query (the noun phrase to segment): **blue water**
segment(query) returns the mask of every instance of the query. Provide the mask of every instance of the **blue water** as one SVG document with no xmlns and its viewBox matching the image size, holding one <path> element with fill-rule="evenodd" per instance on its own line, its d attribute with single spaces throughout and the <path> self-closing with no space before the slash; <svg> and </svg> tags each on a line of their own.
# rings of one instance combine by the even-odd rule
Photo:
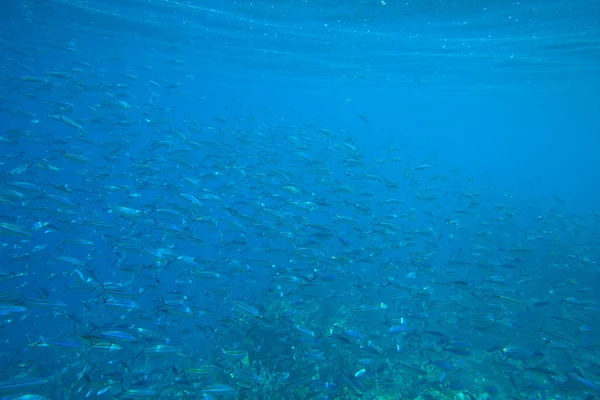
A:
<svg viewBox="0 0 600 400">
<path fill-rule="evenodd" d="M 599 317 L 600 129 L 600 2 L 290 1 L 29 1 L 0 4 L 0 150 L 0 399 L 142 398 L 373 399 L 596 398 L 600 390 Z"/>
</svg>

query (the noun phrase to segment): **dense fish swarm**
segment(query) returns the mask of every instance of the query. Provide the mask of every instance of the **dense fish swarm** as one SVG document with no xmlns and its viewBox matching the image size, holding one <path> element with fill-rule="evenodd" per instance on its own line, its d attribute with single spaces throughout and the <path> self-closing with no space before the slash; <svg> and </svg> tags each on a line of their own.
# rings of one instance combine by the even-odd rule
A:
<svg viewBox="0 0 600 400">
<path fill-rule="evenodd" d="M 7 399 L 188 399 L 205 398 L 272 399 L 593 399 L 599 394 L 600 368 L 598 240 L 600 213 L 571 215 L 559 198 L 536 201 L 500 192 L 432 160 L 420 161 L 409 145 L 382 150 L 378 158 L 368 158 L 349 133 L 314 124 L 294 125 L 276 124 L 250 117 L 216 117 L 211 120 L 172 121 L 171 100 L 183 94 L 183 85 L 157 77 L 152 80 L 125 73 L 116 80 L 106 80 L 106 70 L 82 61 L 62 70 L 29 68 L 27 74 L 3 76 L 5 92 L 0 105 L 6 128 L 1 134 L 0 238 L 1 396 Z M 5 48 L 26 69 L 33 49 Z M 23 107 L 35 103 L 35 114 Z"/>
</svg>

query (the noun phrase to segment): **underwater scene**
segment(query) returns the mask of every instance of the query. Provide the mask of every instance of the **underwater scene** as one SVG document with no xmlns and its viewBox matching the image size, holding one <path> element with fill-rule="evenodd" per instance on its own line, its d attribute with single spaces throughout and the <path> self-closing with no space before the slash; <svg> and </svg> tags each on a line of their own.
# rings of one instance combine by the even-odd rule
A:
<svg viewBox="0 0 600 400">
<path fill-rule="evenodd" d="M 353 0 L 5 0 L 0 7 L 0 400 L 83 399 L 480 400 L 596 400 L 600 392 L 600 1 Z"/>
</svg>

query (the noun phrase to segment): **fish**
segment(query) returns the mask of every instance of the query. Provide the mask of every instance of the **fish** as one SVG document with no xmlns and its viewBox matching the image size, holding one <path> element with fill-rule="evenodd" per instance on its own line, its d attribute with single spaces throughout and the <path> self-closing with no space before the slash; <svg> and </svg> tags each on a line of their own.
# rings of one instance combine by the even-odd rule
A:
<svg viewBox="0 0 600 400">
<path fill-rule="evenodd" d="M 481 149 L 505 158 L 512 168 L 522 154 L 517 142 L 503 146 L 480 146 L 491 134 L 485 125 L 475 147 L 468 134 L 441 154 L 434 149 L 454 136 L 448 120 L 438 136 L 413 121 L 412 105 L 382 122 L 385 106 L 375 113 L 381 98 L 356 92 L 351 103 L 365 111 L 339 112 L 330 81 L 362 82 L 376 92 L 377 81 L 417 103 L 433 92 L 450 98 L 450 87 L 468 70 L 482 82 L 487 79 L 472 66 L 491 65 L 499 81 L 514 86 L 519 76 L 535 81 L 553 75 L 553 85 L 574 85 L 565 63 L 551 63 L 560 51 L 568 52 L 579 72 L 597 70 L 578 61 L 580 49 L 597 42 L 592 28 L 581 41 L 575 28 L 568 39 L 547 35 L 535 41 L 519 39 L 514 63 L 501 63 L 493 50 L 498 36 L 509 53 L 516 47 L 514 37 L 493 32 L 484 42 L 443 33 L 446 9 L 435 9 L 438 30 L 406 36 L 374 23 L 404 15 L 422 18 L 420 5 L 378 1 L 359 19 L 348 4 L 312 4 L 279 5 L 275 11 L 286 18 L 274 19 L 260 6 L 163 2 L 117 8 L 96 2 L 59 2 L 59 8 L 37 1 L 7 12 L 3 25 L 0 111 L 4 125 L 0 138 L 0 326 L 2 336 L 0 391 L 6 399 L 116 398 L 373 399 L 521 398 L 537 392 L 541 397 L 587 399 L 598 394 L 599 378 L 600 211 L 572 204 L 581 193 L 551 193 L 561 185 L 555 181 L 544 196 L 501 175 L 492 156 L 484 166 L 468 154 Z M 424 79 L 418 95 L 397 89 L 407 79 L 389 73 L 402 60 L 402 46 L 395 45 L 394 62 L 384 64 L 385 48 L 401 36 L 411 56 L 403 71 L 443 64 L 437 79 Z M 305 111 L 324 102 L 304 103 L 311 85 L 299 75 L 313 77 L 328 106 L 315 113 Z M 361 58 L 379 52 L 362 75 L 347 75 Z M 341 34 L 349 50 L 363 49 L 349 58 L 334 53 Z M 523 53 L 536 60 L 536 74 L 527 73 Z M 446 37 L 444 52 L 433 48 L 435 35 Z M 288 99 L 280 93 L 291 94 L 298 107 L 282 112 Z M 587 170 L 573 181 L 583 184 L 595 171 Z M 520 175 L 552 170 L 538 164 Z M 523 20 L 523 10 L 514 9 L 512 20 Z M 451 16 L 469 14 L 458 4 Z M 313 66 L 298 75 L 294 67 Z M 494 91 L 484 85 L 486 95 L 494 98 Z M 432 108 L 430 117 L 445 117 Z M 275 85 L 268 77 L 281 74 Z M 588 81 L 584 92 L 594 92 Z"/>
</svg>

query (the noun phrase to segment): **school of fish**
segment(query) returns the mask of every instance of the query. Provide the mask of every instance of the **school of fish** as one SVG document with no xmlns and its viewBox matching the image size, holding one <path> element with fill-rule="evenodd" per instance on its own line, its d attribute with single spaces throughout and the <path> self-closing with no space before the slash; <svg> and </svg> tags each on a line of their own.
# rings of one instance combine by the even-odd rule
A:
<svg viewBox="0 0 600 400">
<path fill-rule="evenodd" d="M 501 191 L 421 154 L 408 143 L 382 149 L 377 158 L 366 156 L 353 133 L 315 123 L 275 123 L 248 115 L 216 115 L 210 119 L 171 120 L 176 99 L 195 96 L 185 91 L 185 80 L 170 79 L 149 69 L 125 71 L 80 60 L 57 66 L 35 64 L 37 49 L 3 41 L 1 51 L 12 65 L 2 69 L 0 107 L 4 128 L 0 136 L 0 399 L 305 399 L 538 400 L 597 399 L 600 392 L 599 273 L 600 214 L 596 209 L 576 216 L 560 198 L 533 199 Z"/>
</svg>

